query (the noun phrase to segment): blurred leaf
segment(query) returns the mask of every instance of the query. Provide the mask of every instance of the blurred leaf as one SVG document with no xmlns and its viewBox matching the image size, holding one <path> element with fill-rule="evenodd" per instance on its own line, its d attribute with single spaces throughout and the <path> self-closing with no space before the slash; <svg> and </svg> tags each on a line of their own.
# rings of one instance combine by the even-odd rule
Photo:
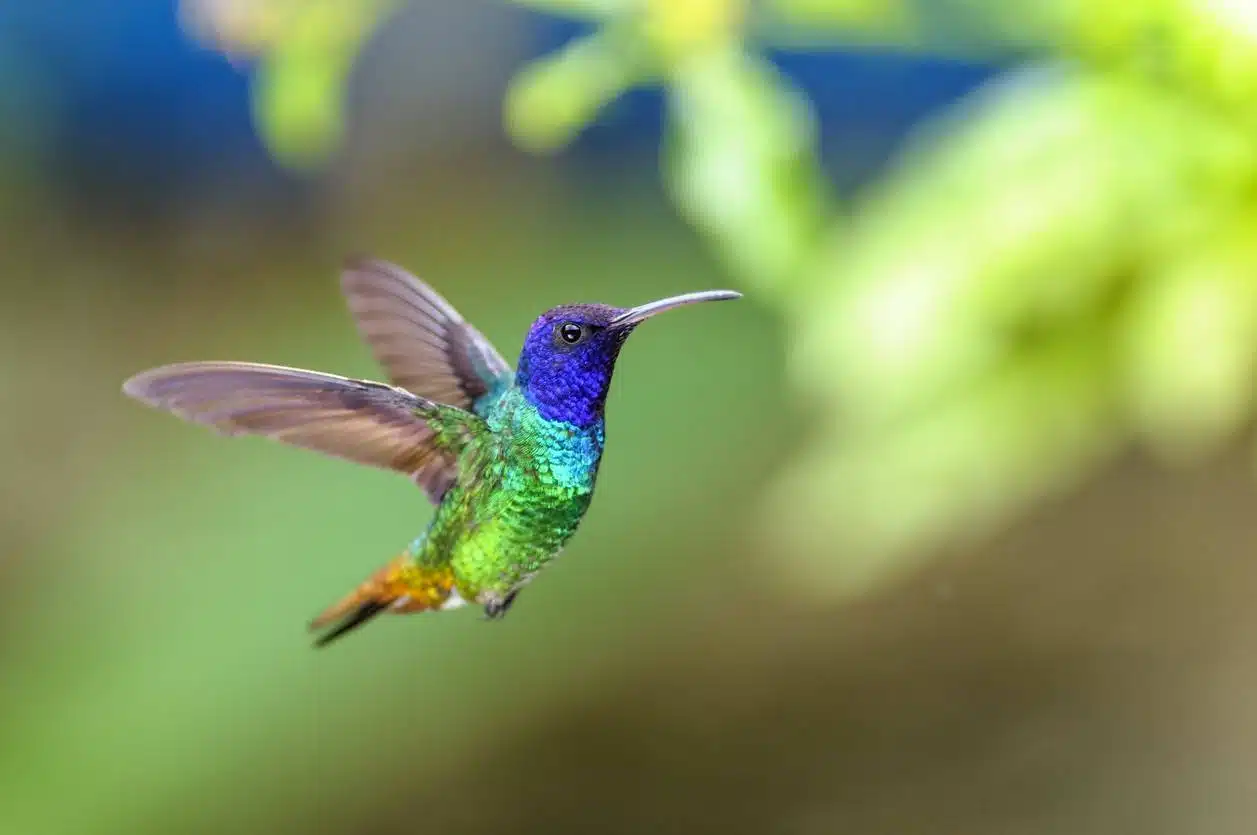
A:
<svg viewBox="0 0 1257 835">
<path fill-rule="evenodd" d="M 505 116 L 507 129 L 520 145 L 535 152 L 553 151 L 563 146 L 594 119 L 600 109 L 649 75 L 654 62 L 645 46 L 629 27 L 610 25 L 587 37 L 574 41 L 555 54 L 537 60 L 520 71 L 508 90 Z"/>
<path fill-rule="evenodd" d="M 729 268 L 754 287 L 785 293 L 781 286 L 799 276 L 814 255 L 824 229 L 827 210 L 826 188 L 815 150 L 815 128 L 807 102 L 770 65 L 734 49 L 719 49 L 700 54 L 678 65 L 671 76 L 669 110 L 672 120 L 666 159 L 668 182 L 673 196 L 683 214 L 709 236 Z"/>
<path fill-rule="evenodd" d="M 400 4 L 400 0 L 374 0 L 349 3 L 331 1 L 307 4 L 300 13 L 292 16 L 284 36 L 277 41 L 258 69 L 255 114 L 265 140 L 281 163 L 299 170 L 309 170 L 322 165 L 340 145 L 345 127 L 344 90 L 355 56 L 378 22 Z"/>
<path fill-rule="evenodd" d="M 1114 448 L 1117 428 L 1112 416 L 1110 363 L 1106 362 L 1102 331 L 1088 328 L 1065 334 L 1050 344 L 1008 360 L 968 386 L 935 403 L 930 412 L 856 433 L 832 419 L 824 425 L 822 437 L 803 451 L 771 493 L 761 523 L 766 558 L 791 592 L 826 600 L 861 594 L 900 577 L 945 542 L 969 542 L 990 533 L 1010 517 L 1051 493 L 1073 486 Z"/>
<path fill-rule="evenodd" d="M 844 595 L 892 578 L 942 544 L 985 535 L 1058 487 L 1081 479 L 1121 437 L 1128 412 L 1161 452 L 1176 459 L 1213 450 L 1251 419 L 1257 327 L 1251 204 L 1257 173 L 1253 143 L 1246 132 L 1213 110 L 1137 79 L 1053 67 L 1016 73 L 979 92 L 916 136 L 890 175 L 870 190 L 795 307 L 794 380 L 828 413 L 821 437 L 777 489 L 764 523 L 775 537 L 789 531 L 796 582 Z"/>
<path fill-rule="evenodd" d="M 906 411 L 932 408 L 932 398 L 989 367 L 1011 345 L 1074 319 L 1096 315 L 1143 264 L 1194 242 L 1255 178 L 1253 156 L 1240 135 L 1202 113 L 1160 97 L 1137 85 L 1073 74 L 1034 72 L 982 92 L 920 138 L 889 177 L 875 188 L 852 222 L 851 234 L 817 273 L 810 304 L 803 310 L 793 373 L 800 385 L 829 401 L 842 401 L 849 418 L 876 423 Z"/>
<path fill-rule="evenodd" d="M 1153 273 L 1129 312 L 1124 339 L 1129 392 L 1136 425 L 1171 462 L 1194 458 L 1215 450 L 1248 421 L 1253 405 L 1253 388 L 1257 380 L 1257 226 L 1257 219 L 1251 218 L 1211 246 L 1189 254 Z"/>
<path fill-rule="evenodd" d="M 734 47 L 740 44 L 749 0 L 644 0 L 641 28 L 644 39 L 670 64 L 687 61 L 708 51 Z"/>
<path fill-rule="evenodd" d="M 1180 91 L 1216 101 L 1243 115 L 1251 125 L 1257 94 L 1257 6 L 1245 0 L 1161 0 L 1157 2 L 1078 4 L 1060 2 L 1060 36 L 1089 58 L 1116 64 L 1175 85 Z"/>
</svg>

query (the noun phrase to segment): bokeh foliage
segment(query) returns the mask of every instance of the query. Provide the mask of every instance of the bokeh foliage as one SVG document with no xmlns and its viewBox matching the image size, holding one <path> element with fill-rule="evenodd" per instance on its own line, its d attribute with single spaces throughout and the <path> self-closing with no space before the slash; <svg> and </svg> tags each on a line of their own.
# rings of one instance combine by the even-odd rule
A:
<svg viewBox="0 0 1257 835">
<path fill-rule="evenodd" d="M 1194 462 L 1234 440 L 1252 419 L 1257 330 L 1257 5 L 1205 0 L 764 0 L 518 0 L 523 6 L 590 22 L 590 33 L 520 70 L 505 100 L 505 127 L 521 147 L 543 154 L 560 150 L 623 92 L 645 84 L 665 89 L 668 115 L 662 171 L 676 205 L 758 302 L 776 309 L 788 327 L 792 380 L 814 430 L 765 500 L 763 530 L 779 547 L 768 550 L 799 588 L 827 594 L 857 591 L 945 544 L 989 533 L 1054 492 L 1072 487 L 1133 441 L 1169 463 Z M 821 172 L 818 139 L 807 101 L 764 56 L 767 48 L 883 48 L 998 61 L 1007 68 L 997 80 L 920 129 L 880 178 L 858 193 L 839 195 Z M 343 127 L 340 103 L 354 52 L 400 3 L 345 0 L 251 2 L 189 1 L 217 42 L 257 57 L 259 122 L 280 160 L 305 169 L 325 163 Z"/>
</svg>

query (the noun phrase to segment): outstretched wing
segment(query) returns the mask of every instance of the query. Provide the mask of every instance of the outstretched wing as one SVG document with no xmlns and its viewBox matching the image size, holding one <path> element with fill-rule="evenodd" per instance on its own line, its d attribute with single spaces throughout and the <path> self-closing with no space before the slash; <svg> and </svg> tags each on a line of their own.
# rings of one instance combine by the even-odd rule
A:
<svg viewBox="0 0 1257 835">
<path fill-rule="evenodd" d="M 354 462 L 407 474 L 421 485 L 433 503 L 439 502 L 457 475 L 458 454 L 483 425 L 479 417 L 454 407 L 438 404 L 392 386 L 299 369 L 251 363 L 223 362 L 192 362 L 161 367 L 138 374 L 124 384 L 124 393 L 153 406 L 165 409 L 186 420 L 208 425 L 226 434 L 256 434 Z"/>
<path fill-rule="evenodd" d="M 462 318 L 444 298 L 404 269 L 384 261 L 360 258 L 349 261 L 342 275 L 342 288 L 358 328 L 393 383 L 420 396 L 468 410 L 479 411 L 485 397 L 510 384 L 514 374 L 488 340 Z"/>
</svg>

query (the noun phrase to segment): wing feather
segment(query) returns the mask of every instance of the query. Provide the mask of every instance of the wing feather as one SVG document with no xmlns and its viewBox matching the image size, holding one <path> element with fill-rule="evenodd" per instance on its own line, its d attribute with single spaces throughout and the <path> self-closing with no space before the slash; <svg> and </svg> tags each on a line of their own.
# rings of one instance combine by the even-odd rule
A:
<svg viewBox="0 0 1257 835">
<path fill-rule="evenodd" d="M 299 369 L 252 363 L 224 362 L 192 362 L 160 367 L 139 374 L 124 383 L 124 393 L 155 407 L 165 409 L 186 420 L 209 426 L 225 434 L 255 434 L 357 463 L 407 474 L 420 484 L 433 502 L 439 502 L 457 475 L 457 457 L 481 421 L 476 416 L 389 385 Z"/>
<path fill-rule="evenodd" d="M 416 277 L 396 265 L 380 260 L 360 258 L 349 261 L 342 275 L 342 289 L 360 332 L 393 383 L 420 396 L 471 411 L 481 407 L 486 397 L 512 382 L 513 372 L 489 341 L 462 318 L 444 298 Z"/>
</svg>

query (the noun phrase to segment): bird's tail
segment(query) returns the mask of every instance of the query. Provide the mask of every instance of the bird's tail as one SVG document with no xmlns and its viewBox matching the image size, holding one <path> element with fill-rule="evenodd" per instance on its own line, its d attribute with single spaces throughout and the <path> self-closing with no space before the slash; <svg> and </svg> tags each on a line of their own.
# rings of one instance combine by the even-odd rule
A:
<svg viewBox="0 0 1257 835">
<path fill-rule="evenodd" d="M 410 555 L 404 553 L 376 571 L 353 591 L 318 615 L 310 624 L 311 631 L 328 629 L 315 640 L 315 647 L 323 647 L 385 612 L 408 613 L 442 608 L 450 598 L 454 588 L 453 576 L 448 568 L 433 569 L 418 565 Z"/>
</svg>

